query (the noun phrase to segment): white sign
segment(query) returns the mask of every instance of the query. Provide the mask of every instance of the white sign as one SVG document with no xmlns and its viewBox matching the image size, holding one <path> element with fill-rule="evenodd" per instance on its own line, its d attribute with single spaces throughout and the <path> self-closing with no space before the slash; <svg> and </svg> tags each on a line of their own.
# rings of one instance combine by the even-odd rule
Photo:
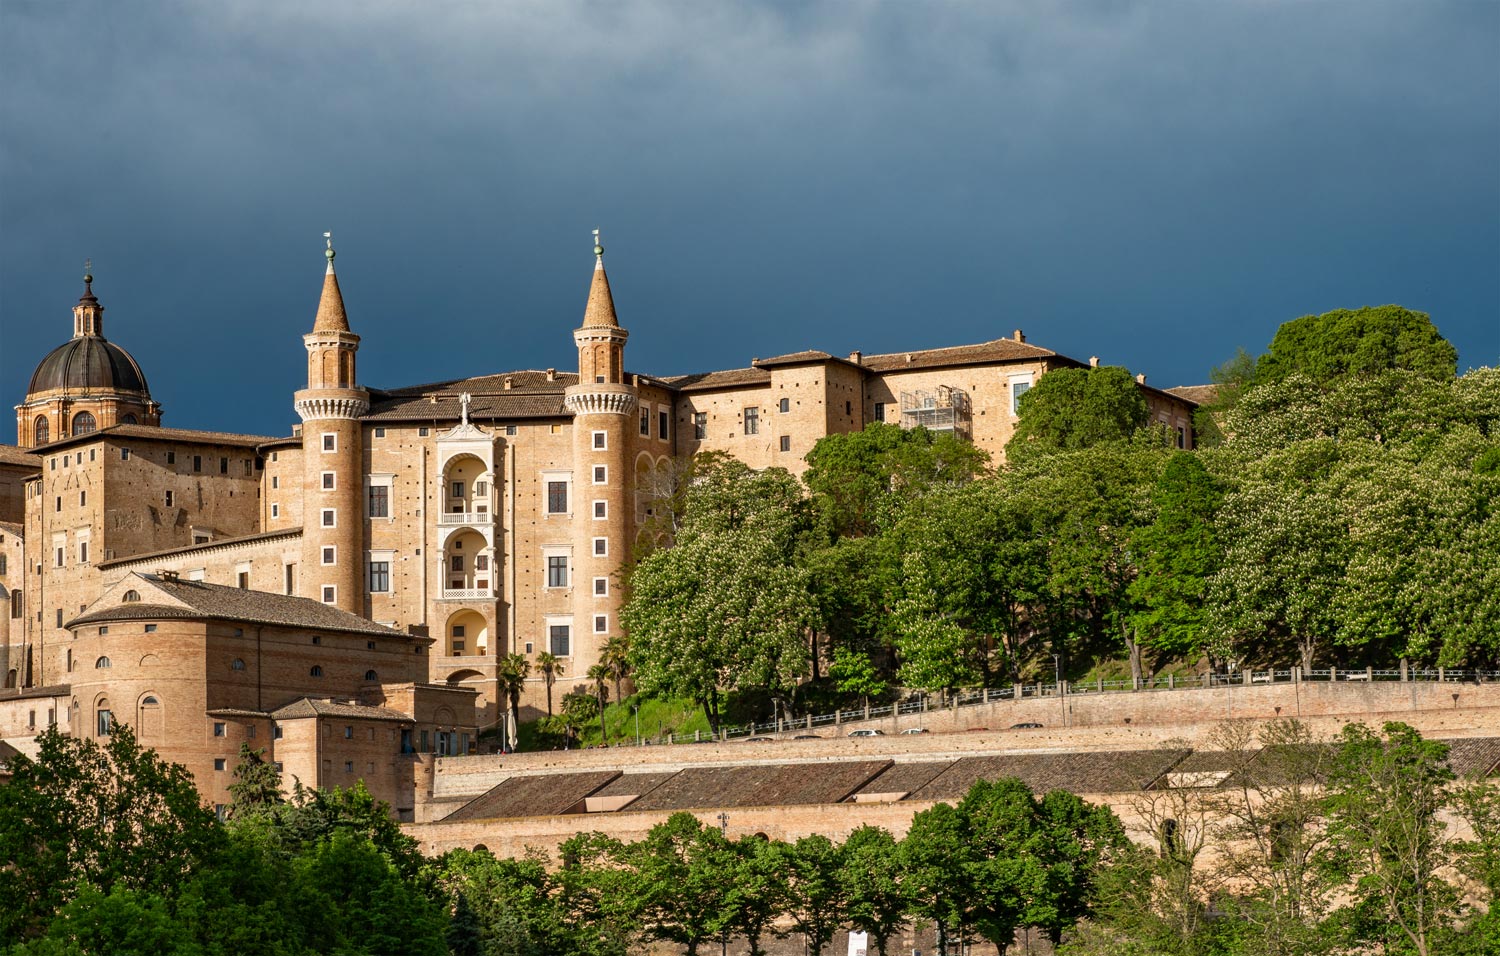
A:
<svg viewBox="0 0 1500 956">
<path fill-rule="evenodd" d="M 868 942 L 867 934 L 863 932 L 857 932 L 851 931 L 849 935 L 848 944 L 848 956 L 867 956 Z"/>
</svg>

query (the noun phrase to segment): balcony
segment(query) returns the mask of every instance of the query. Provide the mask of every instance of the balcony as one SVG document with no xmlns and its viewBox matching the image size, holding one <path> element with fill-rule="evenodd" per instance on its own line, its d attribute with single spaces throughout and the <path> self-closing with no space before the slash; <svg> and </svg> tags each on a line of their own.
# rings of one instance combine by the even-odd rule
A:
<svg viewBox="0 0 1500 956">
<path fill-rule="evenodd" d="M 477 588 L 445 588 L 440 591 L 439 599 L 444 600 L 462 601 L 493 600 L 498 597 L 497 589 L 491 587 L 481 587 Z"/>
<path fill-rule="evenodd" d="M 480 526 L 493 524 L 494 518 L 493 513 L 488 511 L 480 511 L 476 512 L 446 512 L 439 515 L 438 522 L 439 526 Z"/>
</svg>

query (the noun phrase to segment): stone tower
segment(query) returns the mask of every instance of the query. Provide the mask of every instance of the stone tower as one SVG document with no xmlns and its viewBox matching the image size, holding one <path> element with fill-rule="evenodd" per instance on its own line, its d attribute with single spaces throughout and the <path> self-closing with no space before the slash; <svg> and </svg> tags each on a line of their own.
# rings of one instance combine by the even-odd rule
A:
<svg viewBox="0 0 1500 956">
<path fill-rule="evenodd" d="M 619 325 L 596 231 L 594 251 L 596 262 L 582 326 L 573 332 L 579 355 L 578 384 L 565 390 L 565 405 L 573 414 L 575 487 L 579 505 L 575 506 L 574 561 L 573 660 L 595 662 L 605 641 L 621 632 L 619 621 L 620 589 L 613 573 L 630 559 L 633 511 L 628 446 L 632 439 L 633 414 L 638 402 L 637 388 L 626 381 L 622 359 L 628 332 Z M 570 676 L 580 680 L 587 675 L 581 671 Z"/>
<path fill-rule="evenodd" d="M 17 445 L 30 447 L 120 424 L 160 425 L 161 406 L 151 398 L 144 374 L 129 352 L 104 338 L 102 326 L 103 307 L 91 290 L 93 275 L 84 274 L 85 290 L 73 310 L 74 326 L 72 339 L 45 355 L 32 376 L 23 403 L 17 406 Z"/>
<path fill-rule="evenodd" d="M 365 613 L 362 534 L 363 524 L 362 416 L 369 410 L 368 392 L 356 384 L 356 357 L 360 338 L 350 330 L 334 266 L 335 253 L 329 236 L 325 279 L 313 329 L 303 337 L 308 357 L 307 387 L 295 393 L 295 407 L 301 419 L 304 463 L 302 563 L 297 586 L 301 594 L 361 616 Z"/>
</svg>

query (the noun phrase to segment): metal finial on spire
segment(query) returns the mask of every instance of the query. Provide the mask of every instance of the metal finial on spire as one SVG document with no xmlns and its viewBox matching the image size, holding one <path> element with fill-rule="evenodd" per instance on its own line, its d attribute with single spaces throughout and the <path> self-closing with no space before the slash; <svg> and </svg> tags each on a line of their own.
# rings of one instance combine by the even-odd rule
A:
<svg viewBox="0 0 1500 956">
<path fill-rule="evenodd" d="M 85 271 L 84 280 L 86 284 L 91 283 L 93 277 L 92 274 L 92 262 L 91 258 L 86 258 L 85 265 Z"/>
<path fill-rule="evenodd" d="M 333 265 L 336 253 L 332 246 L 331 237 L 332 233 L 326 230 L 323 234 L 327 245 L 325 256 L 327 260 L 327 273 L 333 273 Z"/>
<path fill-rule="evenodd" d="M 600 230 L 596 228 L 593 230 L 594 244 L 594 253 L 597 257 L 601 257 L 604 250 L 602 245 L 600 242 Z"/>
</svg>

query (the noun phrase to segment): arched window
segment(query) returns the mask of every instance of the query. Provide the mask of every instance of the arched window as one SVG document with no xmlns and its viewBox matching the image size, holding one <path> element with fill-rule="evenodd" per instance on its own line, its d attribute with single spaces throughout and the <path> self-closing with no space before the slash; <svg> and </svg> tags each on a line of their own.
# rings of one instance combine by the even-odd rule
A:
<svg viewBox="0 0 1500 956">
<path fill-rule="evenodd" d="M 159 700 L 153 696 L 146 696 L 141 702 L 142 707 L 155 706 L 159 705 Z"/>
<path fill-rule="evenodd" d="M 242 659 L 236 658 L 231 661 L 231 669 L 237 671 L 243 671 L 245 668 L 245 663 Z"/>
<path fill-rule="evenodd" d="M 323 670 L 321 666 L 315 665 L 310 669 L 310 676 L 317 677 L 323 676 Z"/>
<path fill-rule="evenodd" d="M 138 418 L 133 414 L 124 414 L 119 420 L 120 424 L 131 425 L 138 424 Z"/>
<path fill-rule="evenodd" d="M 5 688 L 13 688 L 16 686 L 18 673 L 15 668 L 11 668 L 6 674 Z"/>
<path fill-rule="evenodd" d="M 114 723 L 112 713 L 109 707 L 109 703 L 107 699 L 99 699 L 96 710 L 96 730 L 99 737 L 111 735 Z"/>
<path fill-rule="evenodd" d="M 10 597 L 10 614 L 12 618 L 18 618 L 22 616 L 23 612 L 23 603 L 22 592 L 18 590 L 12 590 Z"/>
<path fill-rule="evenodd" d="M 38 416 L 34 421 L 34 428 L 33 443 L 38 445 L 47 443 L 50 439 L 50 428 L 48 420 L 45 416 Z"/>
<path fill-rule="evenodd" d="M 138 592 L 134 590 L 128 590 L 123 594 L 121 599 L 123 603 L 134 603 L 140 601 L 140 596 Z"/>
<path fill-rule="evenodd" d="M 95 417 L 87 411 L 76 413 L 72 421 L 72 435 L 76 436 L 97 432 L 97 423 Z"/>
<path fill-rule="evenodd" d="M 96 669 L 106 669 L 112 667 L 110 659 L 106 656 L 101 656 L 96 661 L 94 665 Z"/>
<path fill-rule="evenodd" d="M 365 681 L 373 682 L 378 680 L 378 676 L 376 670 L 368 670 L 363 677 Z"/>
</svg>

